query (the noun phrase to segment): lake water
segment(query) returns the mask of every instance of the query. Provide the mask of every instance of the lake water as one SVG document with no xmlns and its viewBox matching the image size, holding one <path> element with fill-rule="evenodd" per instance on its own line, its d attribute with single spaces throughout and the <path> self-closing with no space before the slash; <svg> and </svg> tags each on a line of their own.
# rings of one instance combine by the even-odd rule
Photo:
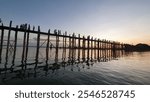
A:
<svg viewBox="0 0 150 102">
<path fill-rule="evenodd" d="M 33 84 L 40 85 L 38 84 L 59 85 L 109 85 L 107 84 L 114 85 L 121 85 L 119 84 L 127 85 L 131 84 L 133 85 L 137 85 L 146 84 L 150 85 L 150 52 L 128 52 L 118 51 L 114 52 L 110 51 L 100 51 L 99 56 L 97 51 L 89 51 L 89 55 L 88 56 L 87 51 L 85 51 L 85 56 L 81 56 L 83 55 L 82 50 L 80 54 L 81 57 L 78 58 L 78 50 L 73 53 L 74 57 L 69 56 L 69 51 L 65 51 L 65 56 L 63 59 L 62 56 L 63 50 L 60 49 L 57 55 L 55 50 L 51 50 L 49 51 L 48 60 L 46 60 L 45 48 L 41 48 L 39 52 L 38 60 L 36 59 L 35 54 L 36 52 L 35 48 L 29 48 L 28 55 L 27 59 L 23 60 L 22 59 L 22 48 L 17 47 L 16 53 L 14 53 L 14 51 L 10 49 L 9 53 L 7 55 L 6 53 L 6 49 L 4 49 L 1 56 L 0 70 L 0 84 L 22 84 L 20 85 L 29 84 Z"/>
</svg>

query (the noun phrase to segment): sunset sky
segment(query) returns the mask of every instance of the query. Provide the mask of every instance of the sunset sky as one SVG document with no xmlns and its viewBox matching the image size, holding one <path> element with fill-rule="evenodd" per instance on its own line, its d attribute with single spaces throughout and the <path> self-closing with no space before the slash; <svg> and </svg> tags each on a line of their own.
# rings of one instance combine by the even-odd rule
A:
<svg viewBox="0 0 150 102">
<path fill-rule="evenodd" d="M 14 23 L 14 25 L 18 24 L 27 23 L 37 26 L 39 25 L 41 26 L 41 30 L 46 32 L 50 27 L 51 30 L 58 29 L 59 29 L 63 31 L 67 31 L 72 34 L 73 32 L 77 34 L 90 35 L 91 35 L 97 38 L 104 39 L 113 40 L 131 44 L 144 43 L 150 44 L 150 0 L 0 0 L 0 18 L 3 20 L 4 24 L 8 24 L 8 23 L 11 19 Z"/>
</svg>

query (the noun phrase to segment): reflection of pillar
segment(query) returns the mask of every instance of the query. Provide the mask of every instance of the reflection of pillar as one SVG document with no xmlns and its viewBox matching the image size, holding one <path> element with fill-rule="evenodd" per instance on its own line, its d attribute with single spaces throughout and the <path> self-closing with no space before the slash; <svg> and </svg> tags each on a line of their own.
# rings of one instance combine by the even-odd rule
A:
<svg viewBox="0 0 150 102">
<path fill-rule="evenodd" d="M 113 58 L 114 58 L 118 57 L 116 55 L 116 50 L 111 51 L 113 52 Z"/>
<path fill-rule="evenodd" d="M 1 32 L 1 36 L 0 49 L 0 64 L 1 62 L 1 58 L 3 46 L 3 42 L 4 34 L 3 23 L 2 26 Z"/>
</svg>

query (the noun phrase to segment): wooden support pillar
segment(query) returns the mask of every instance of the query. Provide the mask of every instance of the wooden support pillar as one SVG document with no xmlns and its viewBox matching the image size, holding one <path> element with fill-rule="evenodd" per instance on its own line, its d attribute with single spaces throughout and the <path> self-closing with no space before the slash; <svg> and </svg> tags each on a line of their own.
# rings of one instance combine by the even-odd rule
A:
<svg viewBox="0 0 150 102">
<path fill-rule="evenodd" d="M 0 64 L 1 62 L 2 57 L 1 59 L 1 57 L 3 48 L 3 44 L 4 32 L 3 25 L 2 23 L 1 35 L 0 48 Z"/>
<path fill-rule="evenodd" d="M 40 26 L 38 26 L 38 31 L 37 38 L 37 42 L 36 55 L 35 61 L 36 65 L 35 63 L 35 68 L 39 67 L 37 66 L 39 58 L 39 51 L 40 39 Z"/>
<path fill-rule="evenodd" d="M 47 39 L 46 52 L 46 64 L 48 64 L 49 56 L 49 49 L 50 37 L 50 28 L 48 31 Z"/>
<path fill-rule="evenodd" d="M 96 38 L 94 41 L 94 59 L 96 59 Z"/>
<path fill-rule="evenodd" d="M 110 41 L 108 41 L 108 56 L 110 59 Z"/>
<path fill-rule="evenodd" d="M 67 58 L 66 57 L 66 47 L 67 41 L 67 37 L 64 38 L 66 39 L 63 41 L 65 41 L 64 48 L 64 58 Z M 65 32 L 65 35 L 66 37 L 67 36 L 67 32 Z M 64 59 L 64 60 L 65 60 L 66 59 Z"/>
<path fill-rule="evenodd" d="M 82 52 L 82 60 L 85 61 L 85 37 L 83 36 L 82 49 L 83 47 Z"/>
<path fill-rule="evenodd" d="M 7 41 L 6 56 L 6 64 L 8 61 L 8 53 L 10 42 L 10 37 L 11 31 L 12 21 L 10 21 L 8 34 Z"/>
<path fill-rule="evenodd" d="M 102 45 L 102 41 L 100 39 L 99 43 L 100 47 L 99 47 L 101 51 L 102 48 L 101 43 Z"/>
<path fill-rule="evenodd" d="M 18 26 L 16 26 L 15 34 L 14 45 L 13 57 L 12 61 L 11 70 L 13 70 L 14 63 L 15 61 L 16 53 L 17 41 L 18 30 Z"/>
<path fill-rule="evenodd" d="M 69 57 L 68 58 L 70 62 L 71 56 L 71 36 L 69 34 Z"/>
<path fill-rule="evenodd" d="M 124 44 L 122 42 L 121 47 L 123 51 L 124 49 Z"/>
<path fill-rule="evenodd" d="M 63 45 L 62 50 L 63 48 L 62 55 L 62 60 L 63 62 L 65 58 L 64 57 L 64 52 L 65 40 L 65 36 L 64 38 L 65 34 L 63 32 L 63 34 L 62 41 L 63 39 L 62 43 Z"/>
<path fill-rule="evenodd" d="M 55 59 L 55 63 L 58 63 L 58 55 L 59 43 L 59 35 L 61 35 L 61 31 L 59 29 L 57 34 L 57 32 L 56 29 L 54 32 L 56 36 L 56 50 Z"/>
<path fill-rule="evenodd" d="M 104 46 L 103 45 L 103 38 L 101 41 L 101 48 L 103 51 Z"/>
<path fill-rule="evenodd" d="M 100 39 L 98 39 L 98 60 L 100 57 Z"/>
<path fill-rule="evenodd" d="M 104 50 L 106 50 L 106 39 L 104 39 Z"/>
<path fill-rule="evenodd" d="M 90 36 L 88 36 L 87 39 L 87 60 L 91 59 L 90 58 L 89 55 L 90 57 Z"/>
<path fill-rule="evenodd" d="M 71 61 L 71 64 L 73 64 L 74 54 L 73 56 L 74 52 L 74 34 L 72 34 L 71 39 L 71 53 L 70 57 Z"/>
<path fill-rule="evenodd" d="M 67 37 L 65 37 L 65 47 L 64 45 L 65 49 L 66 51 L 67 43 Z M 67 36 L 67 32 L 65 32 L 65 36 Z"/>
<path fill-rule="evenodd" d="M 110 39 L 108 42 L 108 48 L 110 51 Z"/>
<path fill-rule="evenodd" d="M 81 46 L 80 42 L 81 44 L 80 33 L 78 36 L 78 60 L 80 63 L 80 51 Z"/>
<path fill-rule="evenodd" d="M 113 42 L 113 51 L 117 50 L 116 49 L 116 42 Z"/>
<path fill-rule="evenodd" d="M 107 41 L 107 47 L 108 49 L 107 50 L 108 52 L 107 55 L 109 59 L 109 52 L 110 48 L 109 50 L 109 45 L 110 43 L 108 39 Z"/>
<path fill-rule="evenodd" d="M 14 47 L 14 54 L 13 55 L 17 54 L 16 53 L 17 42 L 18 30 L 16 30 L 15 33 L 15 37 L 14 42 L 15 40 Z M 18 26 L 16 26 L 16 29 L 18 29 Z"/>
<path fill-rule="evenodd" d="M 101 57 L 105 56 L 104 55 L 103 52 L 104 54 L 104 40 L 102 38 L 101 43 Z"/>
<path fill-rule="evenodd" d="M 74 60 L 76 60 L 76 35 L 74 35 Z"/>
<path fill-rule="evenodd" d="M 110 47 L 111 45 L 111 50 L 113 50 L 113 42 L 111 40 L 110 45 L 111 43 Z"/>
<path fill-rule="evenodd" d="M 63 62 L 65 62 L 66 52 L 66 37 L 64 37 L 68 34 L 67 33 L 66 31 L 64 35 L 63 33 L 63 47 L 62 58 Z"/>
<path fill-rule="evenodd" d="M 91 39 L 91 62 L 93 59 L 93 36 Z"/>
<path fill-rule="evenodd" d="M 75 60 L 76 54 L 76 50 L 75 46 L 76 48 L 76 43 L 75 34 L 73 32 L 72 39 L 72 60 L 74 63 Z"/>
<path fill-rule="evenodd" d="M 106 39 L 104 39 L 104 58 L 106 62 L 106 50 L 107 52 L 106 45 Z"/>
<path fill-rule="evenodd" d="M 77 38 L 76 40 L 76 35 L 74 35 L 74 48 L 76 51 L 76 47 L 77 43 L 76 45 L 77 40 L 76 42 Z"/>
<path fill-rule="evenodd" d="M 26 45 L 25 60 L 25 64 L 26 63 L 28 54 L 29 40 L 30 29 L 30 25 L 29 25 L 27 30 L 27 34 Z"/>
<path fill-rule="evenodd" d="M 26 39 L 26 32 L 27 28 L 24 29 L 23 44 L 22 57 L 21 63 L 23 64 L 24 62 L 25 51 Z"/>
<path fill-rule="evenodd" d="M 105 55 L 107 60 L 108 49 L 107 48 L 108 43 L 106 39 L 105 42 L 106 43 L 105 46 L 105 52 L 106 54 Z"/>
<path fill-rule="evenodd" d="M 99 40 L 99 56 L 101 59 L 101 48 L 102 50 L 101 44 L 101 40 Z"/>
<path fill-rule="evenodd" d="M 80 50 L 81 46 L 81 42 L 80 33 L 78 36 L 78 47 Z"/>
</svg>

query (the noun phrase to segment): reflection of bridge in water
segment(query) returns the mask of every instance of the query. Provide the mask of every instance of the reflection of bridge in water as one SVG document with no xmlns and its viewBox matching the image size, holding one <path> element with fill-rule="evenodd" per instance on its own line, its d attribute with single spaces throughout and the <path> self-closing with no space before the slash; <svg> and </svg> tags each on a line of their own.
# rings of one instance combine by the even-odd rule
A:
<svg viewBox="0 0 150 102">
<path fill-rule="evenodd" d="M 77 55 L 80 51 L 75 49 L 74 52 L 76 52 L 77 56 L 70 56 L 70 54 L 68 53 L 66 54 L 66 57 L 57 57 L 63 53 L 63 49 L 60 49 L 58 52 L 59 54 L 57 54 L 57 52 L 56 50 L 52 49 L 49 50 L 52 52 L 52 57 L 48 57 L 52 59 L 47 60 L 44 56 L 44 60 L 41 60 L 39 57 L 39 60 L 27 60 L 27 59 L 22 62 L 18 63 L 20 62 L 15 61 L 15 55 L 14 54 L 12 60 L 8 62 L 7 57 L 9 56 L 5 57 L 6 62 L 5 63 L 1 63 L 0 73 L 0 77 L 3 82 L 10 80 L 18 79 L 22 79 L 32 77 L 37 77 L 42 76 L 40 75 L 47 76 L 48 74 L 52 74 L 56 72 L 60 69 L 64 69 L 70 67 L 71 72 L 72 71 L 77 70 L 79 71 L 85 68 L 88 70 L 89 69 L 96 63 L 107 62 L 112 60 L 116 60 L 120 57 L 123 56 L 124 52 L 122 51 L 103 50 L 99 50 L 100 56 L 96 55 L 99 53 L 94 54 L 94 56 L 92 55 L 88 56 L 87 54 L 83 56 L 80 59 Z M 91 52 L 97 52 L 98 50 L 96 49 L 88 51 Z M 86 49 L 85 52 L 88 52 Z M 67 52 L 70 51 L 68 50 L 67 50 Z M 44 49 L 43 47 L 42 49 Z M 39 52 L 40 54 L 40 51 Z M 75 69 L 76 68 L 78 69 Z"/>
<path fill-rule="evenodd" d="M 12 27 L 12 23 L 11 21 L 9 27 L 5 26 L 2 24 L 0 27 L 1 32 L 0 45 L 0 75 L 3 80 L 7 79 L 7 75 L 14 76 L 10 78 L 14 78 L 17 77 L 21 78 L 28 77 L 32 74 L 32 75 L 36 76 L 38 70 L 44 70 L 45 74 L 50 70 L 53 72 L 58 69 L 68 66 L 77 65 L 90 68 L 95 62 L 106 62 L 117 58 L 118 57 L 122 56 L 124 51 L 124 44 L 118 42 L 105 40 L 95 39 L 94 38 L 89 36 L 85 37 L 85 36 L 81 37 L 79 33 L 78 38 L 75 34 L 69 35 L 68 36 L 66 31 L 63 35 L 60 30 L 55 30 L 54 33 L 50 33 L 50 30 L 48 30 L 48 33 L 42 32 L 40 31 L 40 27 L 38 27 L 38 32 L 37 30 L 36 32 L 34 27 L 31 31 L 30 25 L 25 27 Z M 30 37 L 30 35 L 34 35 L 36 36 L 35 45 L 36 43 L 35 53 L 31 53 L 35 55 L 32 61 L 33 62 L 29 61 L 29 46 L 31 46 L 29 41 Z M 17 51 L 18 35 L 20 36 L 21 35 L 23 40 L 22 41 L 22 50 L 20 50 L 21 56 L 17 55 L 16 52 Z M 45 56 L 43 61 L 40 61 L 40 57 L 39 57 L 41 48 L 43 50 L 44 48 L 44 52 Z M 3 44 L 4 40 L 4 36 L 7 36 L 7 41 L 6 48 L 5 50 Z M 14 37 L 14 42 L 13 45 L 10 41 L 10 37 Z M 20 59 L 20 62 L 16 61 L 16 59 Z M 53 56 L 53 58 L 50 57 L 51 53 Z M 43 40 L 41 36 L 45 38 Z M 12 58 L 8 58 L 11 56 L 12 54 Z M 10 48 L 12 48 L 11 52 Z M 17 64 L 20 63 L 19 65 Z"/>
</svg>

